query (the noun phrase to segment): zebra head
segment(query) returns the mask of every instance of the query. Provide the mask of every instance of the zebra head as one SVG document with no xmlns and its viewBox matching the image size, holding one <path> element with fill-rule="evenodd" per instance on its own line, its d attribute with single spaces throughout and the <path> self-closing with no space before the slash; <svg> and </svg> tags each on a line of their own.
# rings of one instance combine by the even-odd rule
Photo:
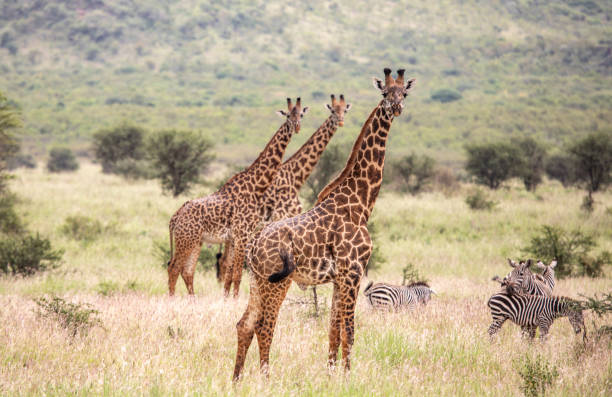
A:
<svg viewBox="0 0 612 397">
<path fill-rule="evenodd" d="M 575 309 L 577 310 L 571 310 L 568 315 L 568 319 L 574 330 L 575 334 L 579 334 L 583 330 L 583 340 L 587 340 L 586 331 L 586 327 L 585 327 L 583 314 L 581 310 Z"/>
<path fill-rule="evenodd" d="M 551 289 L 551 290 L 554 288 L 555 284 L 555 274 L 554 269 L 557 265 L 557 261 L 553 260 L 549 265 L 545 265 L 542 261 L 538 261 L 536 265 L 537 267 L 543 271 L 542 276 L 547 284 Z"/>
<path fill-rule="evenodd" d="M 514 268 L 504 279 L 504 283 L 508 284 L 508 285 L 512 284 L 515 288 L 519 288 L 525 291 L 529 291 L 531 287 L 533 280 L 533 274 L 530 269 L 530 265 L 531 266 L 533 262 L 530 258 L 526 262 L 522 261 L 517 264 L 514 260 L 508 259 L 510 266 Z"/>
</svg>

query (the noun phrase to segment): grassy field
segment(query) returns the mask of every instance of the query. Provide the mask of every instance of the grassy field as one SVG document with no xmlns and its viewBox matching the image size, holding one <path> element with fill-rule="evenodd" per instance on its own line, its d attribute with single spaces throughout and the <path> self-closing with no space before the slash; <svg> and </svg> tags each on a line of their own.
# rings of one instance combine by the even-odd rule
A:
<svg viewBox="0 0 612 397">
<path fill-rule="evenodd" d="M 246 363 L 244 380 L 233 386 L 230 380 L 236 348 L 235 325 L 245 308 L 248 294 L 248 276 L 244 278 L 239 300 L 225 300 L 212 272 L 197 271 L 195 281 L 196 298 L 189 298 L 182 283 L 175 299 L 167 298 L 167 276 L 160 259 L 155 256 L 155 243 L 166 243 L 168 218 L 188 197 L 164 197 L 155 181 L 128 182 L 115 176 L 101 174 L 99 166 L 85 163 L 77 173 L 56 175 L 40 170 L 19 170 L 10 187 L 23 199 L 19 207 L 31 229 L 51 238 L 54 246 L 66 250 L 60 268 L 28 278 L 0 277 L 0 393 L 10 395 L 135 395 L 398 395 L 517 395 L 523 382 L 517 371 L 525 357 L 541 356 L 559 372 L 549 391 L 551 395 L 610 395 L 612 391 L 612 343 L 609 338 L 592 338 L 584 346 L 564 318 L 555 322 L 545 344 L 522 341 L 518 327 L 507 323 L 492 344 L 485 333 L 491 321 L 485 301 L 497 290 L 490 276 L 507 273 L 506 257 L 524 257 L 522 249 L 541 224 L 551 224 L 595 234 L 599 250 L 612 250 L 612 193 L 596 194 L 596 211 L 588 217 L 579 208 L 584 192 L 563 189 L 556 183 L 547 183 L 534 194 L 526 192 L 518 183 L 488 194 L 500 204 L 491 212 L 472 212 L 463 201 L 472 186 L 463 186 L 449 197 L 435 191 L 415 197 L 382 192 L 373 215 L 379 231 L 378 243 L 388 262 L 370 276 L 371 280 L 401 283 L 401 269 L 410 262 L 438 293 L 426 308 L 415 313 L 377 313 L 370 310 L 362 297 L 358 302 L 352 372 L 346 376 L 341 369 L 330 373 L 326 368 L 328 308 L 314 318 L 312 307 L 299 303 L 310 296 L 293 286 L 281 310 L 271 353 L 271 373 L 268 381 L 259 374 L 256 342 L 252 345 Z M 57 323 L 37 316 L 35 298 L 54 293 L 71 302 L 90 303 L 98 312 L 103 327 L 95 327 L 86 335 L 73 337 Z M 573 297 L 609 292 L 612 279 L 609 267 L 603 279 L 576 278 L 559 280 L 555 293 Z M 102 223 L 100 235 L 88 241 L 75 241 L 60 232 L 67 217 L 83 214 Z M 586 313 L 586 322 L 591 332 L 595 323 L 611 322 Z M 330 300 L 330 285 L 318 289 L 327 308 Z M 209 193 L 204 188 L 190 197 Z"/>
</svg>

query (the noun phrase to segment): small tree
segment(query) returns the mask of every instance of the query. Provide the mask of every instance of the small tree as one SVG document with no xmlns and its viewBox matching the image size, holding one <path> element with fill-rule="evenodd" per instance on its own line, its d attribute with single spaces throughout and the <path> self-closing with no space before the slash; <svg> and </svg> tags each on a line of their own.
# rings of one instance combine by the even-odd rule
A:
<svg viewBox="0 0 612 397">
<path fill-rule="evenodd" d="M 417 155 L 413 153 L 396 161 L 391 164 L 393 180 L 400 180 L 400 189 L 407 191 L 412 194 L 416 194 L 422 191 L 425 187 L 431 183 L 435 175 L 435 167 L 436 163 L 434 159 L 426 155 Z"/>
<path fill-rule="evenodd" d="M 331 143 L 323 153 L 317 165 L 305 184 L 306 188 L 306 199 L 312 206 L 316 201 L 318 195 L 325 186 L 330 182 L 332 178 L 340 172 L 345 165 L 348 157 L 348 147 Z"/>
<path fill-rule="evenodd" d="M 568 150 L 570 155 L 574 161 L 577 182 L 584 185 L 588 193 L 585 202 L 585 208 L 592 209 L 593 202 L 592 193 L 605 189 L 612 181 L 612 135 L 604 133 L 593 133 L 573 144 Z"/>
<path fill-rule="evenodd" d="M 529 191 L 535 191 L 536 187 L 542 182 L 542 176 L 544 169 L 544 165 L 546 154 L 546 148 L 530 136 L 526 138 L 512 140 L 512 142 L 518 152 L 517 162 L 515 168 L 516 176 L 522 179 L 526 189 Z"/>
<path fill-rule="evenodd" d="M 214 143 L 198 133 L 188 131 L 164 130 L 153 134 L 147 143 L 147 155 L 150 159 L 157 178 L 161 180 L 162 188 L 172 193 L 175 197 L 188 190 L 198 179 L 201 172 L 205 171 L 209 164 L 214 158 L 214 154 L 210 153 Z"/>
<path fill-rule="evenodd" d="M 10 103 L 6 97 L 0 91 L 0 195 L 5 189 L 5 182 L 8 177 L 6 171 L 12 158 L 19 152 L 19 144 L 14 130 L 21 125 L 20 122 L 17 109 L 12 105 Z"/>
<path fill-rule="evenodd" d="M 72 152 L 69 148 L 58 148 L 60 147 L 51 149 L 47 163 L 47 168 L 49 172 L 53 172 L 74 171 L 78 169 L 79 165 L 76 158 Z"/>
<path fill-rule="evenodd" d="M 557 154 L 548 158 L 545 164 L 545 171 L 549 178 L 560 181 L 564 187 L 567 187 L 576 181 L 575 169 L 573 161 L 568 155 L 562 154 Z"/>
<path fill-rule="evenodd" d="M 487 186 L 492 189 L 497 189 L 506 180 L 515 175 L 515 163 L 517 162 L 518 152 L 515 146 L 507 143 L 495 143 L 491 144 L 475 144 L 466 146 L 468 158 L 466 165 L 466 171 L 476 178 L 476 182 Z"/>
<path fill-rule="evenodd" d="M 136 126 L 125 123 L 111 129 L 100 130 L 94 134 L 94 138 L 93 147 L 96 159 L 102 164 L 103 173 L 118 173 L 122 168 L 117 165 L 123 160 L 140 160 L 144 158 L 144 137 L 146 133 L 144 129 Z"/>
<path fill-rule="evenodd" d="M 55 267 L 63 254 L 63 250 L 52 250 L 50 241 L 37 235 L 13 236 L 0 240 L 0 272 L 13 275 L 22 275 L 26 276 Z"/>
</svg>

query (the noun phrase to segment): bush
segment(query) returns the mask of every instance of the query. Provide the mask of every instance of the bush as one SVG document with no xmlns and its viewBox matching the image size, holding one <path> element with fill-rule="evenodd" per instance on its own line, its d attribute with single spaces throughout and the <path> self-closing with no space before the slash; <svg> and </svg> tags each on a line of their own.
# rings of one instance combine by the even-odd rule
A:
<svg viewBox="0 0 612 397">
<path fill-rule="evenodd" d="M 557 265 L 555 269 L 555 275 L 560 278 L 572 275 L 588 275 L 593 276 L 601 274 L 601 268 L 608 259 L 604 253 L 599 257 L 594 259 L 589 256 L 589 253 L 596 245 L 593 237 L 578 230 L 567 232 L 559 227 L 549 225 L 545 225 L 540 228 L 540 234 L 531 238 L 530 243 L 524 250 L 529 253 L 546 262 L 557 260 Z"/>
<path fill-rule="evenodd" d="M 53 148 L 50 152 L 48 161 L 47 162 L 47 170 L 51 172 L 74 171 L 80 168 L 73 153 L 69 148 Z"/>
<path fill-rule="evenodd" d="M 33 300 L 38 306 L 37 314 L 42 318 L 47 318 L 57 321 L 61 326 L 69 331 L 74 338 L 79 333 L 86 336 L 88 332 L 93 326 L 98 326 L 102 327 L 102 322 L 97 316 L 100 312 L 91 308 L 91 304 L 71 303 L 67 302 L 63 299 L 53 295 L 51 298 L 41 297 Z"/>
<path fill-rule="evenodd" d="M 127 124 L 123 124 L 111 129 L 98 131 L 94 135 L 93 147 L 96 159 L 101 163 L 103 172 L 108 173 L 121 173 L 118 168 L 119 164 L 122 160 L 132 160 L 137 161 L 144 158 L 144 142 L 145 130 L 139 127 Z"/>
<path fill-rule="evenodd" d="M 14 235 L 21 234 L 24 230 L 24 226 L 21 220 L 15 211 L 14 207 L 17 202 L 17 196 L 7 191 L 0 191 L 0 233 Z"/>
<path fill-rule="evenodd" d="M 535 191 L 536 187 L 542 182 L 542 175 L 544 171 L 544 165 L 546 154 L 546 150 L 544 146 L 532 138 L 528 137 L 528 138 L 513 140 L 512 144 L 515 145 L 519 155 L 515 168 L 515 175 L 522 179 L 526 189 L 529 191 Z"/>
<path fill-rule="evenodd" d="M 13 170 L 22 167 L 31 169 L 36 168 L 36 162 L 33 156 L 29 154 L 18 153 L 7 162 L 8 169 Z"/>
<path fill-rule="evenodd" d="M 402 285 L 409 285 L 418 282 L 427 282 L 428 280 L 421 276 L 417 269 L 415 269 L 413 265 L 409 263 L 402 268 Z"/>
<path fill-rule="evenodd" d="M 496 189 L 500 187 L 501 183 L 515 175 L 516 171 L 516 164 L 518 156 L 518 151 L 515 146 L 507 143 L 496 143 L 492 144 L 475 144 L 466 146 L 468 158 L 465 169 L 468 173 L 476 178 L 477 183 L 485 185 L 492 189 Z"/>
<path fill-rule="evenodd" d="M 397 181 L 400 190 L 407 191 L 413 195 L 419 193 L 428 185 L 432 182 L 435 174 L 435 160 L 426 155 L 417 155 L 413 153 L 396 161 L 391 163 L 391 180 Z"/>
<path fill-rule="evenodd" d="M 434 179 L 433 183 L 435 189 L 442 191 L 446 195 L 450 195 L 456 192 L 460 189 L 460 184 L 457 175 L 453 171 L 453 170 L 447 167 L 437 167 L 434 173 Z"/>
<path fill-rule="evenodd" d="M 473 193 L 467 196 L 465 200 L 466 204 L 473 210 L 492 210 L 497 204 L 495 201 L 489 200 L 484 192 L 480 189 L 475 189 Z"/>
<path fill-rule="evenodd" d="M 133 179 L 133 180 L 141 178 L 150 179 L 154 177 L 154 172 L 152 171 L 148 162 L 144 160 L 138 160 L 130 158 L 126 158 L 118 161 L 115 164 L 113 171 L 115 173 L 122 176 L 127 179 Z"/>
<path fill-rule="evenodd" d="M 535 359 L 529 355 L 525 355 L 522 359 L 515 362 L 515 367 L 523 382 L 520 388 L 524 395 L 530 397 L 536 397 L 545 394 L 547 388 L 553 384 L 553 383 L 559 375 L 556 366 L 552 365 L 544 358 L 538 354 Z"/>
<path fill-rule="evenodd" d="M 608 184 L 612 183 L 612 135 L 604 133 L 593 133 L 572 145 L 568 150 L 574 162 L 576 173 L 576 179 L 584 184 L 588 192 L 595 192 L 605 189 Z"/>
<path fill-rule="evenodd" d="M 76 240 L 91 241 L 98 237 L 103 231 L 103 227 L 100 221 L 81 215 L 67 216 L 60 230 L 64 235 Z"/>
<path fill-rule="evenodd" d="M 0 240 L 0 271 L 6 274 L 19 275 L 26 276 L 55 267 L 63 254 L 63 250 L 52 250 L 50 240 L 42 238 L 37 234 L 36 235 L 16 236 L 11 236 Z"/>
<path fill-rule="evenodd" d="M 576 179 L 574 165 L 572 159 L 566 155 L 555 155 L 550 157 L 549 157 L 545 164 L 545 171 L 549 178 L 560 181 L 564 187 L 567 187 L 574 183 Z"/>
<path fill-rule="evenodd" d="M 209 164 L 215 157 L 210 152 L 214 144 L 208 139 L 197 133 L 190 131 L 165 130 L 158 132 L 151 137 L 147 144 L 147 155 L 151 160 L 156 177 L 160 179 L 163 189 L 169 192 L 175 197 L 188 190 L 199 178 L 200 173 L 206 170 Z"/>
<path fill-rule="evenodd" d="M 446 103 L 458 100 L 462 98 L 462 95 L 458 92 L 453 90 L 447 89 L 442 89 L 436 91 L 431 94 L 431 99 L 435 101 L 438 101 L 442 103 Z"/>
<path fill-rule="evenodd" d="M 377 225 L 373 219 L 370 219 L 367 226 L 373 246 L 370 258 L 365 270 L 365 274 L 367 277 L 369 270 L 378 270 L 382 265 L 386 263 L 386 258 L 382 252 L 380 248 L 379 239 L 379 231 Z"/>
</svg>

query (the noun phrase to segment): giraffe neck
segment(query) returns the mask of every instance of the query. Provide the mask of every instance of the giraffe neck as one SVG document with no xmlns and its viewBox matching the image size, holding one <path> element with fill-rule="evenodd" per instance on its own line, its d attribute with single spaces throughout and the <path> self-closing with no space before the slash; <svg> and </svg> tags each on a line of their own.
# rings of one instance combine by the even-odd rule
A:
<svg viewBox="0 0 612 397">
<path fill-rule="evenodd" d="M 291 171 L 290 174 L 293 175 L 293 184 L 295 188 L 299 189 L 308 178 L 312 172 L 327 145 L 337 130 L 338 126 L 338 120 L 331 114 L 322 125 L 317 130 L 302 146 L 299 150 L 283 163 L 283 167 Z"/>
<path fill-rule="evenodd" d="M 360 134 L 356 141 L 346 166 L 342 173 L 320 193 L 318 201 L 329 200 L 334 201 L 337 207 L 349 204 L 351 211 L 360 211 L 365 217 L 366 223 L 372 211 L 382 183 L 382 178 L 386 148 L 386 142 L 393 119 L 393 116 L 385 111 L 381 102 L 373 111 L 364 125 Z"/>
<path fill-rule="evenodd" d="M 252 193 L 259 197 L 263 196 L 264 192 L 271 184 L 282 162 L 283 155 L 292 135 L 295 130 L 292 124 L 287 120 L 277 131 L 257 158 L 244 172 L 252 184 L 253 189 Z"/>
</svg>

